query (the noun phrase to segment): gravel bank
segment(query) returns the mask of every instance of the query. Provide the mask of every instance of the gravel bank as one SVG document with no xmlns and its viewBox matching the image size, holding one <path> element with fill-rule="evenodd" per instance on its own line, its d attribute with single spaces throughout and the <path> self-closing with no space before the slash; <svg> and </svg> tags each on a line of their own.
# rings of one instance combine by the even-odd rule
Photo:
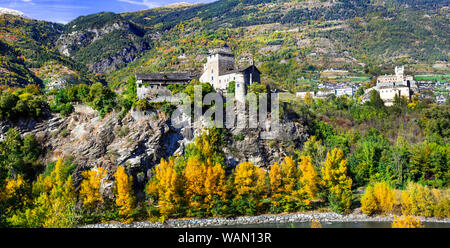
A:
<svg viewBox="0 0 450 248">
<path fill-rule="evenodd" d="M 228 226 L 252 224 L 273 224 L 309 222 L 313 219 L 317 219 L 321 222 L 389 222 L 393 220 L 393 216 L 378 216 L 370 217 L 364 214 L 355 214 L 343 215 L 332 212 L 328 212 L 324 213 L 299 213 L 276 215 L 250 216 L 229 218 L 215 218 L 193 219 L 189 219 L 167 220 L 164 224 L 157 222 L 158 223 L 144 222 L 136 222 L 128 224 L 96 224 L 84 226 L 81 228 L 190 228 L 207 227 Z M 450 218 L 443 219 L 431 218 L 419 218 L 424 222 L 450 223 Z"/>
</svg>

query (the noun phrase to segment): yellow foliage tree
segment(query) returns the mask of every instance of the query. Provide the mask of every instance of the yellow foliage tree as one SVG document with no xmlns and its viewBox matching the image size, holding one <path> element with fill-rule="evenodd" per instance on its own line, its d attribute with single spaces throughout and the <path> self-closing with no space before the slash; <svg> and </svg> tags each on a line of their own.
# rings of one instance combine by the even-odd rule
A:
<svg viewBox="0 0 450 248">
<path fill-rule="evenodd" d="M 343 158 L 343 150 L 335 148 L 330 152 L 328 154 L 323 168 L 322 169 L 322 176 L 325 183 L 331 194 L 330 197 L 330 202 L 332 205 L 333 210 L 341 212 L 346 211 L 350 208 L 351 203 L 352 191 L 351 193 L 352 179 L 347 176 L 347 160 Z"/>
<path fill-rule="evenodd" d="M 270 189 L 272 197 L 276 198 L 280 197 L 282 192 L 284 191 L 282 187 L 283 179 L 283 175 L 281 169 L 281 168 L 278 163 L 275 162 L 275 164 L 271 166 L 269 173 L 269 177 Z"/>
<path fill-rule="evenodd" d="M 313 96 L 310 92 L 307 92 L 305 95 L 304 100 L 305 104 L 310 105 L 312 105 L 314 101 Z"/>
<path fill-rule="evenodd" d="M 445 191 L 443 197 L 435 191 L 432 190 L 426 186 L 416 183 L 409 182 L 406 188 L 406 193 L 402 197 L 402 201 L 401 203 L 403 214 L 421 216 L 432 216 L 436 213 L 441 216 L 444 215 L 449 215 L 450 209 L 450 197 L 447 190 Z"/>
<path fill-rule="evenodd" d="M 296 191 L 297 187 L 298 175 L 298 171 L 296 163 L 293 161 L 292 157 L 287 156 L 281 164 L 281 169 L 283 176 L 283 180 L 284 192 L 287 193 L 291 193 L 295 191 Z"/>
<path fill-rule="evenodd" d="M 209 214 L 211 209 L 213 206 L 216 199 L 225 200 L 226 196 L 225 172 L 220 164 L 213 166 L 208 163 L 203 163 L 196 157 L 192 157 L 188 159 L 183 175 L 185 179 L 185 192 L 189 207 L 192 207 L 189 211 L 196 210 L 206 209 L 206 213 Z"/>
<path fill-rule="evenodd" d="M 395 193 L 394 189 L 389 186 L 386 182 L 379 182 L 372 185 L 368 186 L 365 193 L 361 199 L 361 203 L 362 205 L 361 210 L 366 214 L 370 215 L 376 212 L 385 213 L 392 213 L 395 202 Z"/>
<path fill-rule="evenodd" d="M 267 188 L 265 180 L 265 172 L 263 169 L 256 167 L 253 163 L 249 162 L 243 162 L 236 167 L 234 174 L 234 187 L 236 190 L 236 198 L 241 199 L 244 197 L 251 195 L 261 198 L 265 196 L 267 192 Z"/>
<path fill-rule="evenodd" d="M 100 204 L 104 202 L 104 200 L 101 195 L 100 190 L 103 183 L 108 183 L 107 176 L 107 170 L 101 167 L 99 167 L 92 170 L 82 172 L 84 179 L 81 184 L 80 192 L 79 193 L 85 207 L 90 210 L 94 210 Z"/>
<path fill-rule="evenodd" d="M 168 161 L 161 159 L 161 163 L 155 167 L 155 173 L 154 177 L 150 180 L 146 188 L 146 193 L 150 195 L 156 196 L 158 200 L 158 207 L 161 215 L 165 218 L 170 216 L 175 213 L 179 209 L 182 198 L 180 194 L 182 187 L 183 183 L 182 178 L 175 169 L 175 164 L 173 158 Z"/>
<path fill-rule="evenodd" d="M 39 227 L 50 228 L 64 228 L 71 227 L 76 224 L 75 209 L 76 195 L 71 176 L 67 174 L 67 169 L 63 163 L 62 159 L 58 159 L 54 169 L 49 176 L 40 175 L 33 185 L 33 193 L 40 195 L 33 201 L 33 207 L 28 209 L 22 213 L 16 215 L 12 217 L 11 221 L 13 225 L 37 228 Z"/>
<path fill-rule="evenodd" d="M 206 179 L 204 184 L 205 186 L 205 197 L 204 201 L 207 206 L 207 213 L 209 213 L 214 204 L 215 198 L 216 197 L 221 200 L 225 200 L 226 198 L 227 190 L 225 180 L 225 171 L 219 163 L 214 166 L 208 166 L 206 172 Z"/>
<path fill-rule="evenodd" d="M 27 189 L 29 188 L 21 175 L 18 175 L 16 179 L 6 179 L 5 185 L 2 188 L 0 192 L 0 204 L 3 205 L 2 211 L 4 211 L 0 215 L 6 216 L 10 216 L 14 214 L 14 212 L 18 211 L 30 203 L 32 203 L 27 193 Z"/>
<path fill-rule="evenodd" d="M 422 228 L 424 227 L 420 219 L 416 218 L 412 216 L 402 216 L 400 217 L 394 216 L 394 219 L 392 224 L 392 228 Z"/>
<path fill-rule="evenodd" d="M 307 193 L 309 198 L 311 199 L 315 199 L 319 190 L 319 188 L 320 180 L 316 171 L 313 166 L 312 161 L 310 156 L 302 156 L 299 165 L 301 173 L 300 180 L 301 185 L 303 190 Z"/>
<path fill-rule="evenodd" d="M 127 175 L 123 166 L 119 166 L 114 176 L 116 180 L 116 197 L 115 202 L 119 210 L 119 215 L 122 217 L 122 221 L 126 223 L 133 221 L 132 215 L 135 199 L 133 194 L 132 183 L 133 185 L 133 180 L 132 176 Z"/>
</svg>

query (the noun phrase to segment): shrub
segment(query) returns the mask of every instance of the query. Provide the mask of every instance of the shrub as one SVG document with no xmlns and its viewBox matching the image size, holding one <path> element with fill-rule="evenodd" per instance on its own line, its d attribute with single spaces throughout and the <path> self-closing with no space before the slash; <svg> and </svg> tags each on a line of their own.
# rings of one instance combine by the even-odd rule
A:
<svg viewBox="0 0 450 248">
<path fill-rule="evenodd" d="M 389 213 L 393 211 L 395 200 L 395 193 L 394 189 L 389 186 L 386 182 L 380 182 L 373 185 L 368 186 L 365 193 L 361 199 L 362 208 L 361 208 L 364 213 L 370 215 L 376 212 L 383 213 Z"/>
<path fill-rule="evenodd" d="M 400 217 L 394 216 L 394 219 L 392 224 L 392 228 L 423 228 L 423 225 L 420 219 L 416 218 L 412 216 L 402 216 Z"/>
</svg>

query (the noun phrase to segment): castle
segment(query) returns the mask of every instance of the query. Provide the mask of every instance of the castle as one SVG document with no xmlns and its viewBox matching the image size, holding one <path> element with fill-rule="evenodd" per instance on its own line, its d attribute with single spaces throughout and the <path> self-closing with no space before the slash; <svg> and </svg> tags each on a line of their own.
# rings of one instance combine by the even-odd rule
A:
<svg viewBox="0 0 450 248">
<path fill-rule="evenodd" d="M 198 81 L 211 84 L 218 93 L 224 94 L 231 83 L 235 81 L 235 99 L 240 102 L 245 102 L 245 98 L 247 94 L 247 87 L 256 82 L 260 83 L 260 72 L 253 63 L 249 66 L 244 68 L 235 67 L 235 58 L 229 46 L 225 46 L 211 50 L 204 68 L 204 72 Z M 171 92 L 167 86 L 174 84 L 187 84 L 192 80 L 198 77 L 189 73 L 160 73 L 140 74 L 136 74 L 137 94 L 138 99 L 146 99 L 152 102 L 170 101 L 172 96 Z"/>
<path fill-rule="evenodd" d="M 394 99 L 396 95 L 404 97 L 410 102 L 412 95 L 418 92 L 418 87 L 412 76 L 404 76 L 404 66 L 401 67 L 395 67 L 395 75 L 386 75 L 378 77 L 376 86 L 368 89 L 365 91 L 365 95 L 363 97 L 363 102 L 368 101 L 369 99 L 370 91 L 375 90 L 379 92 L 381 98 L 384 102 L 386 106 L 392 106 Z"/>
<path fill-rule="evenodd" d="M 235 67 L 235 58 L 229 46 L 225 45 L 225 46 L 211 50 L 206 63 L 204 66 L 204 72 L 200 78 L 200 82 L 207 82 L 211 84 L 216 91 L 223 94 L 227 91 L 227 89 L 231 82 L 235 82 L 235 94 L 236 100 L 243 102 L 245 101 L 245 97 L 247 93 L 247 87 L 255 82 L 259 83 L 261 73 L 254 64 L 244 68 Z"/>
</svg>

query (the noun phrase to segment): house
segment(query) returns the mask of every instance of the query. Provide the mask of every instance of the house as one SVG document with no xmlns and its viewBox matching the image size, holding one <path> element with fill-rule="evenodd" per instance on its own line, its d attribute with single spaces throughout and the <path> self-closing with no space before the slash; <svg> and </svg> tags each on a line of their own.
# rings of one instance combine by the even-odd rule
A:
<svg viewBox="0 0 450 248">
<path fill-rule="evenodd" d="M 194 79 L 198 77 L 190 73 L 151 73 L 147 74 L 137 73 L 136 78 L 137 95 L 138 99 L 146 99 L 150 101 L 156 102 L 160 102 L 168 100 L 172 97 L 172 93 L 168 87 L 170 85 L 175 84 L 179 84 L 184 85 L 190 83 Z"/>
<path fill-rule="evenodd" d="M 353 97 L 353 96 L 355 92 L 355 91 L 353 87 L 344 87 L 340 88 L 337 88 L 334 90 L 334 94 L 338 97 L 346 95 L 352 97 Z"/>
</svg>

